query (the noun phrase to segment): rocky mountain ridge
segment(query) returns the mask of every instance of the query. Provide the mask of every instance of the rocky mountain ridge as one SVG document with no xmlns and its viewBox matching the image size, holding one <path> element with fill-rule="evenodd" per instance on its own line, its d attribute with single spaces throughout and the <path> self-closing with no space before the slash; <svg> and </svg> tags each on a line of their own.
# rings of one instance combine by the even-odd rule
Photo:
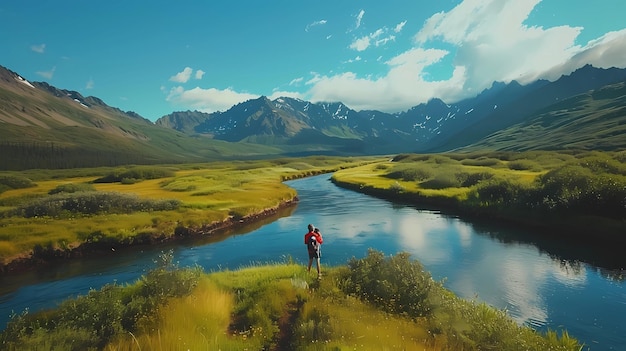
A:
<svg viewBox="0 0 626 351">
<path fill-rule="evenodd" d="M 507 84 L 497 82 L 476 97 L 449 104 L 439 99 L 434 99 L 403 112 L 391 114 L 378 111 L 356 111 L 341 103 L 315 103 L 284 97 L 271 101 L 265 96 L 235 105 L 227 111 L 208 114 L 196 111 L 179 112 L 160 118 L 155 124 L 172 127 L 184 132 L 232 142 L 251 141 L 267 143 L 275 145 L 289 143 L 302 132 L 361 142 L 364 153 L 424 152 L 454 149 L 474 143 L 496 131 L 506 128 L 532 117 L 534 113 L 568 98 L 614 83 L 626 80 L 626 70 L 614 68 L 606 69 L 595 68 L 587 65 L 553 82 L 540 80 L 527 85 L 521 85 L 514 81 Z"/>
</svg>

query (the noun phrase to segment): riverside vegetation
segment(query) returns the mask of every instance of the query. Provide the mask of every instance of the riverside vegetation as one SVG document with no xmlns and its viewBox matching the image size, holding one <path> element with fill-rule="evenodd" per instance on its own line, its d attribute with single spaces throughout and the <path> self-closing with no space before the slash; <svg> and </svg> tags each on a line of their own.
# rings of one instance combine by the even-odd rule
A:
<svg viewBox="0 0 626 351">
<path fill-rule="evenodd" d="M 116 247 L 164 241 L 195 234 L 207 234 L 217 229 L 271 212 L 295 200 L 297 193 L 281 182 L 290 179 L 335 171 L 342 168 L 358 166 L 381 159 L 370 157 L 304 157 L 269 160 L 242 161 L 152 166 L 134 166 L 114 168 L 93 168 L 62 170 L 35 170 L 0 173 L 0 262 L 5 268 L 12 264 L 23 265 L 83 254 L 87 250 L 110 251 Z"/>
<path fill-rule="evenodd" d="M 113 284 L 64 302 L 56 309 L 33 314 L 23 313 L 14 317 L 0 336 L 0 345 L 7 350 L 331 350 L 485 350 L 580 350 L 584 347 L 564 331 L 549 331 L 543 334 L 516 323 L 502 310 L 497 310 L 482 303 L 460 299 L 433 280 L 420 263 L 403 253 L 387 257 L 371 249 L 363 259 L 351 259 L 346 265 L 327 269 L 324 279 L 318 280 L 307 273 L 305 267 L 288 262 L 242 268 L 236 271 L 223 271 L 207 274 L 198 268 L 179 268 L 174 265 L 172 253 L 163 253 L 157 267 L 133 284 L 123 286 Z"/>
<path fill-rule="evenodd" d="M 526 152 L 488 152 L 433 154 L 403 154 L 386 161 L 334 172 L 332 179 L 336 184 L 372 195 L 429 207 L 460 212 L 464 215 L 497 220 L 506 220 L 540 229 L 546 234 L 572 240 L 591 240 L 609 245 L 626 242 L 626 151 L 616 152 L 587 151 L 583 152 L 530 151 Z"/>
</svg>

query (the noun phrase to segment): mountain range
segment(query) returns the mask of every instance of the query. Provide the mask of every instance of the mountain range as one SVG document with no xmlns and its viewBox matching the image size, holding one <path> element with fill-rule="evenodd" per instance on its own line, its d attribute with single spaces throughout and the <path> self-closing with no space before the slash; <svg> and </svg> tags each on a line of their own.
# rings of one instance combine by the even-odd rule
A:
<svg viewBox="0 0 626 351">
<path fill-rule="evenodd" d="M 598 149 L 613 150 L 626 148 L 626 69 L 611 68 L 603 69 L 587 65 L 553 82 L 541 80 L 528 84 L 494 82 L 492 86 L 474 97 L 450 104 L 436 98 L 403 112 L 391 113 L 370 110 L 356 111 L 340 102 L 311 102 L 285 97 L 273 100 L 263 97 L 242 102 L 223 112 L 178 111 L 164 116 L 153 123 L 134 112 L 126 112 L 108 105 L 97 97 L 85 97 L 77 92 L 56 88 L 44 82 L 29 82 L 20 75 L 0 66 L 0 169 L 93 167 L 132 164 L 168 163 L 315 154 L 351 155 L 440 152 L 463 149 L 468 150 Z"/>
</svg>

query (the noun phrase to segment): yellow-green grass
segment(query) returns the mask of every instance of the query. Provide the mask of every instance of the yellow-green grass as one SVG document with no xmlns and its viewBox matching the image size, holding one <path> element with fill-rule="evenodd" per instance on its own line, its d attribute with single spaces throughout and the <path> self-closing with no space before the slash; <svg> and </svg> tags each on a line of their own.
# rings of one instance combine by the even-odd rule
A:
<svg viewBox="0 0 626 351">
<path fill-rule="evenodd" d="M 135 333 L 121 336 L 106 346 L 105 350 L 249 350 L 274 349 L 303 350 L 472 350 L 481 349 L 474 344 L 501 350 L 579 350 L 580 345 L 565 332 L 560 335 L 552 331 L 543 336 L 527 327 L 517 325 L 504 311 L 495 309 L 487 305 L 461 299 L 439 286 L 428 299 L 436 300 L 436 312 L 431 316 L 412 318 L 402 314 L 388 313 L 343 292 L 340 287 L 346 267 L 325 268 L 322 280 L 318 280 L 306 271 L 304 266 L 286 263 L 243 268 L 235 271 L 222 271 L 203 276 L 198 286 L 188 296 L 172 299 L 152 317 L 145 321 Z"/>
<path fill-rule="evenodd" d="M 174 266 L 172 253 L 160 255 L 162 265 L 128 286 L 110 285 L 64 302 L 52 310 L 16 316 L 0 335 L 0 340 L 7 350 L 39 349 L 170 350 L 406 350 L 460 351 L 481 350 L 540 351 L 548 350 L 579 351 L 583 347 L 565 332 L 550 331 L 545 335 L 518 324 L 503 310 L 497 310 L 483 303 L 461 299 L 432 279 L 419 262 L 411 260 L 406 252 L 387 257 L 370 249 L 367 258 L 351 259 L 347 266 L 323 267 L 323 279 L 316 279 L 316 272 L 308 273 L 304 265 L 296 265 L 291 261 L 204 274 L 199 268 L 178 268 Z"/>
<path fill-rule="evenodd" d="M 393 179 L 386 176 L 390 169 L 392 169 L 397 163 L 388 160 L 356 167 L 340 170 L 333 174 L 333 179 L 338 181 L 380 190 L 387 190 L 397 188 L 406 193 L 413 193 L 428 197 L 442 197 L 460 200 L 466 199 L 471 187 L 449 187 L 441 189 L 426 189 L 420 185 L 421 181 L 397 179 Z M 488 172 L 494 175 L 494 177 L 510 179 L 526 184 L 532 183 L 540 174 L 545 173 L 544 171 L 512 170 L 507 168 L 463 165 L 459 163 L 451 164 L 429 164 L 428 166 L 433 172 L 433 177 L 443 174 L 453 174 L 461 172 L 467 172 L 471 173 L 480 172 Z"/>
<path fill-rule="evenodd" d="M 233 350 L 245 343 L 237 343 L 228 333 L 228 328 L 234 304 L 234 294 L 217 286 L 209 277 L 204 277 L 191 295 L 180 298 L 173 299 L 158 312 L 158 316 L 154 317 L 158 320 L 157 326 L 147 326 L 144 330 L 117 340 L 108 345 L 105 350 L 187 350 L 226 350 L 225 345 L 231 345 Z"/>
<path fill-rule="evenodd" d="M 571 152 L 535 151 L 522 153 L 508 152 L 497 152 L 477 154 L 463 154 L 459 153 L 422 155 L 397 155 L 394 159 L 338 171 L 331 178 L 339 185 L 370 194 L 400 201 L 409 201 L 423 206 L 460 211 L 476 216 L 483 215 L 543 228 L 551 232 L 556 228 L 570 237 L 584 238 L 586 233 L 600 231 L 607 239 L 624 241 L 624 221 L 626 214 L 622 201 L 626 196 L 626 158 L 621 152 Z"/>
<path fill-rule="evenodd" d="M 174 299 L 158 312 L 156 325 L 152 324 L 135 334 L 126 336 L 109 344 L 104 350 L 171 350 L 175 349 L 236 350 L 258 350 L 278 343 L 279 328 L 290 328 L 289 338 L 299 338 L 299 340 L 289 340 L 289 346 L 299 350 L 353 349 L 366 350 L 405 350 L 409 349 L 430 350 L 440 350 L 436 340 L 428 332 L 424 325 L 404 317 L 384 313 L 356 299 L 339 293 L 333 281 L 333 269 L 329 270 L 329 282 L 321 286 L 305 270 L 304 266 L 289 264 L 278 264 L 269 266 L 249 267 L 234 271 L 215 272 L 205 277 L 190 296 Z M 233 327 L 238 314 L 244 313 L 253 324 Z M 298 308 L 297 320 L 279 322 L 289 313 L 290 308 Z M 250 304 L 246 300 L 253 297 L 256 301 Z M 264 318 L 269 318 L 273 325 L 268 325 Z M 252 311 L 240 311 L 247 308 Z M 321 334 L 327 337 L 320 339 Z M 295 306 L 299 300 L 301 305 Z M 310 288 L 317 284 L 317 288 Z"/>
<path fill-rule="evenodd" d="M 95 190 L 101 192 L 110 192 L 134 195 L 141 199 L 160 200 L 168 199 L 181 201 L 177 210 L 149 212 L 134 212 L 123 214 L 85 214 L 71 213 L 60 218 L 44 217 L 26 218 L 6 215 L 0 218 L 0 262 L 5 264 L 18 256 L 27 256 L 37 246 L 55 249 L 70 249 L 78 246 L 94 235 L 102 236 L 116 242 L 132 242 L 136 235 L 164 237 L 173 237 L 176 227 L 201 228 L 232 217 L 239 218 L 273 208 L 293 199 L 297 195 L 295 190 L 282 183 L 282 179 L 289 179 L 359 165 L 377 160 L 371 157 L 357 158 L 312 158 L 225 162 L 201 164 L 168 166 L 174 172 L 174 176 L 159 179 L 137 180 L 130 184 L 116 183 L 92 183 Z M 35 187 L 9 190 L 0 194 L 1 209 L 6 213 L 34 198 L 45 198 L 51 190 L 68 183 L 90 183 L 119 169 L 104 168 L 100 169 L 49 172 L 47 180 L 40 171 L 25 172 L 23 176 L 37 179 Z M 88 176 L 72 177 L 71 174 Z M 298 167 L 290 168 L 290 164 Z"/>
</svg>

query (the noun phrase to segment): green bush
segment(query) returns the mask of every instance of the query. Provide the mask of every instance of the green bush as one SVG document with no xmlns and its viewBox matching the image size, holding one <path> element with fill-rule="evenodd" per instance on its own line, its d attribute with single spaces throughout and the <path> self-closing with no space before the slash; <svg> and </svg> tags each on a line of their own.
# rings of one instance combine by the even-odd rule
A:
<svg viewBox="0 0 626 351">
<path fill-rule="evenodd" d="M 126 184 L 131 184 L 142 180 L 166 178 L 167 177 L 172 177 L 176 174 L 172 169 L 163 167 L 147 166 L 139 166 L 124 170 L 117 170 L 95 180 L 94 183 L 108 183 L 123 182 Z"/>
<path fill-rule="evenodd" d="M 519 171 L 523 170 L 540 171 L 542 168 L 535 162 L 530 160 L 522 159 L 517 159 L 519 160 L 510 161 L 508 164 L 509 169 L 514 170 L 519 170 Z"/>
<path fill-rule="evenodd" d="M 626 163 L 620 161 L 616 159 L 613 159 L 604 154 L 601 155 L 585 157 L 577 161 L 576 164 L 577 164 L 592 171 L 592 172 L 596 174 L 601 173 L 606 173 L 626 176 Z"/>
<path fill-rule="evenodd" d="M 348 263 L 348 268 L 342 277 L 341 288 L 345 293 L 353 295 L 389 313 L 405 314 L 411 317 L 419 317 L 428 316 L 432 311 L 433 306 L 429 303 L 428 296 L 437 284 L 419 262 L 410 260 L 408 253 L 402 253 L 386 258 L 383 253 L 370 249 L 366 257 L 361 259 L 352 258 Z"/>
<path fill-rule="evenodd" d="M 590 214 L 619 219 L 626 219 L 626 177 L 619 175 L 614 175 L 603 173 L 598 173 L 597 164 L 593 164 L 592 169 L 583 167 L 579 165 L 567 165 L 551 171 L 540 177 L 538 181 L 540 204 L 547 211 L 566 213 L 571 215 Z"/>
<path fill-rule="evenodd" d="M 0 345 L 8 349 L 21 350 L 27 349 L 74 350 L 80 351 L 101 349 L 114 338 L 136 331 L 139 323 L 157 322 L 152 320 L 156 309 L 170 298 L 188 295 L 197 284 L 202 272 L 197 268 L 179 269 L 172 264 L 172 251 L 161 255 L 158 267 L 144 275 L 136 284 L 129 286 L 121 286 L 114 284 L 105 285 L 101 290 L 91 290 L 86 295 L 64 301 L 55 310 L 31 315 L 26 311 L 20 315 L 14 315 L 0 336 Z"/>
<path fill-rule="evenodd" d="M 434 179 L 430 179 L 420 183 L 420 187 L 426 189 L 443 189 L 448 188 L 459 187 L 462 185 L 461 181 L 457 178 L 455 174 L 449 173 L 442 173 L 435 175 Z"/>
<path fill-rule="evenodd" d="M 27 188 L 36 186 L 36 184 L 29 179 L 24 177 L 12 175 L 0 175 L 0 193 L 9 190 L 14 189 Z"/>
<path fill-rule="evenodd" d="M 482 181 L 491 179 L 494 175 L 488 172 L 461 172 L 454 175 L 459 182 L 462 187 L 468 187 L 473 186 L 477 184 Z"/>
<path fill-rule="evenodd" d="M 13 214 L 28 218 L 45 216 L 54 217 L 60 217 L 67 215 L 76 213 L 88 215 L 110 213 L 127 213 L 137 211 L 159 211 L 172 210 L 178 208 L 181 202 L 178 200 L 161 200 L 139 199 L 137 196 L 112 192 L 80 192 L 76 193 L 60 193 L 42 198 L 34 199 L 27 203 L 17 207 Z"/>
<path fill-rule="evenodd" d="M 495 158 L 487 157 L 480 157 L 476 159 L 462 159 L 461 164 L 468 166 L 474 166 L 491 167 L 500 165 L 502 163 L 499 159 Z"/>
<path fill-rule="evenodd" d="M 519 206 L 524 203 L 524 200 L 529 192 L 529 188 L 515 182 L 505 179 L 498 179 L 494 178 L 478 184 L 477 188 L 468 195 L 468 202 L 471 203 L 477 204 L 482 207 L 493 207 L 504 208 L 503 206 L 510 207 L 508 208 Z"/>
<path fill-rule="evenodd" d="M 433 176 L 433 172 L 431 167 L 423 164 L 407 163 L 403 163 L 394 166 L 385 176 L 392 179 L 401 179 L 407 181 L 420 181 L 429 178 Z"/>
<path fill-rule="evenodd" d="M 52 195 L 60 193 L 71 193 L 89 191 L 95 191 L 93 185 L 85 183 L 66 183 L 68 184 L 63 184 L 56 187 L 48 192 L 48 194 Z"/>
</svg>

